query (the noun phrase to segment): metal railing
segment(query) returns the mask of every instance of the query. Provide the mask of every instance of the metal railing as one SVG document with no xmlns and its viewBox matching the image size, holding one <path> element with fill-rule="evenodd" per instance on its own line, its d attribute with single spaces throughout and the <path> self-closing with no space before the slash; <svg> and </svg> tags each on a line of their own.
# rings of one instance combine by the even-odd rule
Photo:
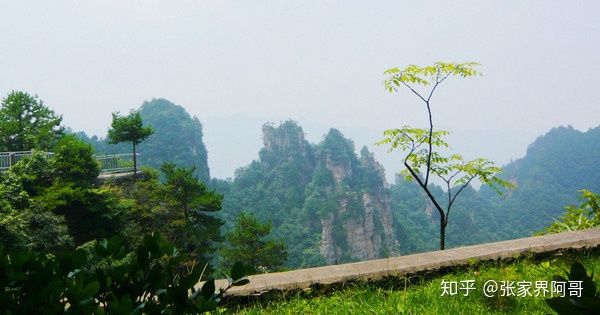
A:
<svg viewBox="0 0 600 315">
<path fill-rule="evenodd" d="M 133 172 L 134 168 L 133 154 L 129 153 L 125 154 L 116 154 L 93 156 L 100 163 L 101 174 L 113 174 L 118 173 Z M 136 157 L 138 167 L 141 165 L 140 160 L 140 154 L 136 153 Z"/>
<path fill-rule="evenodd" d="M 11 167 L 19 161 L 25 157 L 30 156 L 33 154 L 34 150 L 29 150 L 31 151 L 22 151 L 4 152 L 0 152 L 0 171 L 5 170 Z M 53 154 L 54 153 L 48 152 L 41 152 L 49 156 Z"/>
<path fill-rule="evenodd" d="M 132 172 L 134 168 L 133 154 L 129 153 L 123 154 L 94 155 L 94 157 L 100 166 L 100 174 L 110 174 Z M 34 150 L 29 151 L 0 152 L 0 171 L 3 171 L 11 167 L 25 157 L 33 155 Z M 138 168 L 141 164 L 140 154 L 136 153 Z M 51 152 L 42 152 L 48 156 L 50 156 L 54 154 Z"/>
</svg>

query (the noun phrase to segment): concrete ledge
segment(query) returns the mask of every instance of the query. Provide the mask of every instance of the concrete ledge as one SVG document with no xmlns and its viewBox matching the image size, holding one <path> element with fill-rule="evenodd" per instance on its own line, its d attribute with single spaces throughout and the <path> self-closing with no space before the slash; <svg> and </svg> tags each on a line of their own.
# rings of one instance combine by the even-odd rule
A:
<svg viewBox="0 0 600 315">
<path fill-rule="evenodd" d="M 514 258 L 530 253 L 534 254 L 551 253 L 562 250 L 573 249 L 592 248 L 600 246 L 600 227 L 586 230 L 546 235 L 499 242 L 462 247 L 441 251 L 437 251 L 369 261 L 304 269 L 282 272 L 249 276 L 250 283 L 244 286 L 231 288 L 226 295 L 241 296 L 257 295 L 271 291 L 282 291 L 307 289 L 315 285 L 328 285 L 360 280 L 377 280 L 389 277 L 402 277 L 424 272 L 465 265 L 473 261 L 481 261 Z M 226 286 L 226 280 L 217 280 L 216 287 L 221 288 Z"/>
<path fill-rule="evenodd" d="M 121 173 L 103 173 L 99 175 L 96 179 L 96 185 L 110 184 L 119 185 L 127 183 L 133 182 L 134 180 L 133 172 L 125 172 Z M 138 170 L 137 179 L 142 181 L 145 177 L 143 170 Z"/>
</svg>

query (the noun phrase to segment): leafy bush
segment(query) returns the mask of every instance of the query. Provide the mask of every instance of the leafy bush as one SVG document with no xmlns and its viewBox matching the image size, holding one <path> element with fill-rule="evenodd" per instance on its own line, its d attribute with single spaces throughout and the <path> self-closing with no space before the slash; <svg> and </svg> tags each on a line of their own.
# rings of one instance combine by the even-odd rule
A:
<svg viewBox="0 0 600 315">
<path fill-rule="evenodd" d="M 72 182 L 82 186 L 89 186 L 93 184 L 100 172 L 100 167 L 93 155 L 94 154 L 92 146 L 86 143 L 75 136 L 70 134 L 61 137 L 53 150 L 54 154 L 52 158 L 53 165 L 53 170 L 55 177 L 62 181 Z"/>
<path fill-rule="evenodd" d="M 556 297 L 546 300 L 546 303 L 555 311 L 559 314 L 600 314 L 600 292 L 597 292 L 596 286 L 593 280 L 593 276 L 589 276 L 581 263 L 577 262 L 571 266 L 570 272 L 568 275 L 568 280 L 561 276 L 554 276 L 553 280 L 567 283 L 567 281 L 580 281 L 582 290 L 580 297 L 570 296 Z"/>
<path fill-rule="evenodd" d="M 580 197 L 583 201 L 580 206 L 571 205 L 566 207 L 566 212 L 560 220 L 556 220 L 547 228 L 539 233 L 540 234 L 554 233 L 584 229 L 593 227 L 600 226 L 600 195 L 584 189 L 579 191 L 581 195 Z"/>
<path fill-rule="evenodd" d="M 192 267 L 181 273 L 180 264 L 184 258 L 174 247 L 163 238 L 157 235 L 146 235 L 134 252 L 127 252 L 119 239 L 115 237 L 97 242 L 89 254 L 83 249 L 67 251 L 54 255 L 37 254 L 26 250 L 9 253 L 0 248 L 0 303 L 5 314 L 108 314 L 178 314 L 199 313 L 216 309 L 224 293 L 230 288 L 248 283 L 245 277 L 252 269 L 240 263 L 234 264 L 228 277 L 228 286 L 215 292 L 216 288 L 214 279 L 209 279 L 199 288 L 195 288 L 203 275 L 203 269 Z M 102 261 L 97 267 L 90 267 L 90 261 Z"/>
</svg>

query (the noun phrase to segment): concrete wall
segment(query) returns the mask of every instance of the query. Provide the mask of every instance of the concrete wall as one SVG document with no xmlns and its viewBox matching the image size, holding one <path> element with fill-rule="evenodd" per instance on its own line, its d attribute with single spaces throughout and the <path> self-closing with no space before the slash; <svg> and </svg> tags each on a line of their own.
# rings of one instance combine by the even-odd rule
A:
<svg viewBox="0 0 600 315">
<path fill-rule="evenodd" d="M 484 244 L 390 258 L 338 265 L 295 270 L 291 271 L 250 276 L 250 284 L 233 288 L 226 294 L 234 296 L 244 296 L 261 294 L 271 291 L 301 290 L 316 285 L 332 285 L 359 280 L 376 280 L 388 277 L 403 277 L 430 271 L 436 271 L 453 267 L 467 265 L 471 262 L 514 258 L 528 254 L 549 254 L 564 250 L 600 247 L 600 228 L 569 232 Z M 217 280 L 217 288 L 225 287 L 225 280 Z"/>
</svg>

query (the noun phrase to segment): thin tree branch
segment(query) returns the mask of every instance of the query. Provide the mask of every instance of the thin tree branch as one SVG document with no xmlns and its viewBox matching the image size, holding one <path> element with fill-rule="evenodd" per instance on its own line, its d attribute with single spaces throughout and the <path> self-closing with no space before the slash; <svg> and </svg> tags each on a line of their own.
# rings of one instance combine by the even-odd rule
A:
<svg viewBox="0 0 600 315">
<path fill-rule="evenodd" d="M 437 70 L 435 83 L 430 92 L 428 97 L 426 101 L 426 103 L 430 103 L 429 102 L 436 88 L 439 84 L 440 83 L 439 79 L 440 73 L 439 67 Z"/>
<path fill-rule="evenodd" d="M 459 174 L 460 174 L 461 170 L 457 170 L 455 173 L 450 176 L 448 180 L 450 181 L 456 176 Z"/>
<path fill-rule="evenodd" d="M 456 198 L 470 183 L 475 177 L 476 176 L 472 176 L 466 183 L 461 186 L 461 187 L 453 197 L 452 200 L 452 205 L 456 199 Z"/>
<path fill-rule="evenodd" d="M 451 193 L 450 180 L 446 180 L 448 181 L 445 181 L 447 186 L 448 203 L 448 211 L 449 213 L 450 206 L 452 202 L 451 201 Z"/>
<path fill-rule="evenodd" d="M 449 77 L 450 73 L 447 73 L 440 81 L 439 79 L 439 83 L 441 83 L 446 79 Z"/>
<path fill-rule="evenodd" d="M 436 76 L 436 82 L 432 89 L 433 90 L 431 90 L 426 102 L 429 102 L 435 90 L 439 84 L 449 77 L 450 73 L 448 73 L 440 79 L 440 70 L 439 67 Z"/>
<path fill-rule="evenodd" d="M 429 149 L 426 174 L 425 181 L 426 186 L 428 183 L 431 163 L 432 153 L 432 140 L 433 126 L 431 109 L 430 104 L 430 100 L 435 90 L 440 83 L 447 78 L 449 74 L 448 74 L 441 80 L 439 79 L 440 75 L 440 71 L 439 66 L 437 70 L 435 84 L 431 90 L 427 100 L 425 100 L 421 97 L 426 104 L 428 112 L 429 123 L 430 127 L 429 132 L 429 137 L 428 141 Z"/>
<path fill-rule="evenodd" d="M 427 186 L 425 186 L 418 176 L 416 174 L 412 168 L 405 162 L 404 164 L 405 166 L 418 183 L 423 189 L 438 211 L 440 215 L 440 216 L 444 222 L 447 222 L 447 218 L 443 210 L 429 190 Z"/>
<path fill-rule="evenodd" d="M 408 88 L 416 95 L 424 101 L 427 102 L 423 96 L 414 89 L 404 81 L 401 79 L 399 79 L 400 82 Z"/>
<path fill-rule="evenodd" d="M 429 101 L 426 101 L 426 102 L 428 113 L 430 128 L 429 127 L 428 147 L 429 147 L 426 172 L 425 181 L 425 185 L 429 184 L 428 183 L 430 172 L 432 153 L 432 140 L 433 126 L 431 110 L 429 103 Z"/>
<path fill-rule="evenodd" d="M 449 203 L 446 214 L 446 220 L 444 223 L 445 226 L 447 226 L 448 222 L 448 216 L 452 206 L 453 205 L 455 201 L 457 196 L 466 188 L 475 177 L 476 176 L 472 176 L 465 184 L 463 184 L 452 198 Z"/>
<path fill-rule="evenodd" d="M 407 168 L 413 177 L 415 177 L 417 181 L 421 184 L 421 182 L 420 178 L 415 175 L 416 174 L 408 164 L 408 162 L 407 162 L 409 158 L 414 152 L 418 146 L 415 146 L 415 141 L 410 136 L 405 133 L 405 136 L 411 141 L 411 145 L 412 147 L 410 151 L 406 156 L 404 160 L 404 164 Z"/>
</svg>

